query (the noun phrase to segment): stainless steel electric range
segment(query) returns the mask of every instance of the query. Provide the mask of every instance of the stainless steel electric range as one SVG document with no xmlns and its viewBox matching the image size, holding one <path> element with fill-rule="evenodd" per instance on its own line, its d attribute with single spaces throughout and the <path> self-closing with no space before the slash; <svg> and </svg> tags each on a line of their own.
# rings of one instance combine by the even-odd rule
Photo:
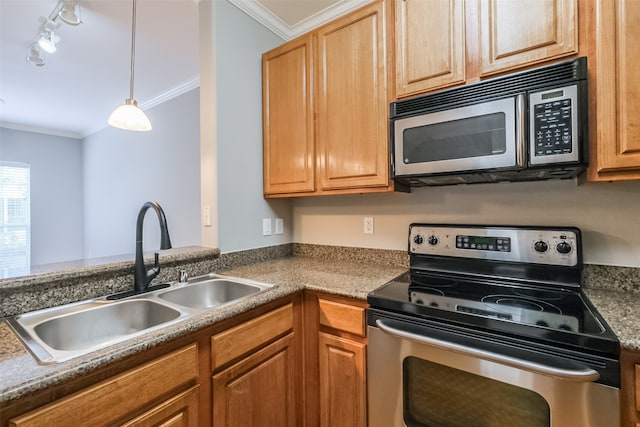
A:
<svg viewBox="0 0 640 427">
<path fill-rule="evenodd" d="M 411 224 L 409 230 L 410 270 L 369 294 L 368 326 L 369 426 L 503 426 L 516 427 L 619 426 L 619 341 L 581 289 L 582 250 L 580 229 L 570 227 L 544 227 Z"/>
</svg>

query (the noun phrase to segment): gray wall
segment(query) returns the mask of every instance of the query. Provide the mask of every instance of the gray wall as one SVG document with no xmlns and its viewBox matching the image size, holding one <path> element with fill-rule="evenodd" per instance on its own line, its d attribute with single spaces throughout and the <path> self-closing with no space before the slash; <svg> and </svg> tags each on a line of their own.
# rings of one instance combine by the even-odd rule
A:
<svg viewBox="0 0 640 427">
<path fill-rule="evenodd" d="M 216 133 L 218 168 L 218 236 L 221 252 L 227 252 L 262 247 L 291 242 L 292 228 L 290 201 L 284 200 L 266 201 L 263 197 L 262 176 L 262 101 L 261 54 L 283 43 L 284 41 L 228 2 L 224 1 L 213 1 L 214 54 L 217 113 L 217 129 Z M 285 231 L 283 235 L 262 236 L 262 218 L 272 218 L 272 229 L 276 230 L 273 221 L 276 217 L 284 219 Z M 201 76 L 201 80 L 210 76 Z"/>
<path fill-rule="evenodd" d="M 85 258 L 133 253 L 135 248 L 135 228 L 138 211 L 145 201 L 154 200 L 160 204 L 165 212 L 172 241 L 174 247 L 200 244 L 200 184 L 199 151 L 200 142 L 199 123 L 199 90 L 195 89 L 146 111 L 153 127 L 151 132 L 131 132 L 109 127 L 84 138 L 84 209 L 85 217 L 84 236 Z M 158 221 L 153 211 L 148 211 L 145 221 L 144 248 L 149 251 L 159 249 Z"/>
<path fill-rule="evenodd" d="M 82 141 L 78 139 L 16 130 L 4 128 L 0 128 L 0 160 L 30 163 L 31 229 L 31 264 L 36 265 L 83 258 L 83 240 L 82 236 L 83 222 L 82 180 L 83 176 L 82 157 Z"/>
</svg>

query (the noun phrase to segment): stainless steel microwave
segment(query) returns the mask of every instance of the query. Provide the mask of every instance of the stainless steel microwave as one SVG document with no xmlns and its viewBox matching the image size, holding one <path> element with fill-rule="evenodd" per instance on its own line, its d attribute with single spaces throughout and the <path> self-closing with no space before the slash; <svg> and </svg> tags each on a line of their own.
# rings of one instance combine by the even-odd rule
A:
<svg viewBox="0 0 640 427">
<path fill-rule="evenodd" d="M 464 184 L 486 182 L 564 179 L 576 177 L 588 167 L 588 126 L 587 61 L 586 56 L 570 61 L 564 62 L 392 103 L 390 117 L 392 164 L 393 177 L 400 184 L 414 186 Z"/>
</svg>

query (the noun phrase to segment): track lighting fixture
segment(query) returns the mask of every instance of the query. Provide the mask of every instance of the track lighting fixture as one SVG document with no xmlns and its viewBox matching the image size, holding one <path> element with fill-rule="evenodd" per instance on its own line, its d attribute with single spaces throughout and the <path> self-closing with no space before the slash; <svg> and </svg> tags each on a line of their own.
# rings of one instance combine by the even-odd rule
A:
<svg viewBox="0 0 640 427">
<path fill-rule="evenodd" d="M 50 13 L 48 17 L 44 16 L 40 17 L 40 26 L 34 42 L 30 46 L 26 58 L 26 60 L 34 65 L 39 66 L 45 65 L 43 56 L 43 52 L 50 53 L 55 53 L 60 39 L 57 32 L 61 22 L 74 26 L 78 25 L 82 22 L 79 14 L 80 8 L 77 0 L 59 0 Z"/>
</svg>

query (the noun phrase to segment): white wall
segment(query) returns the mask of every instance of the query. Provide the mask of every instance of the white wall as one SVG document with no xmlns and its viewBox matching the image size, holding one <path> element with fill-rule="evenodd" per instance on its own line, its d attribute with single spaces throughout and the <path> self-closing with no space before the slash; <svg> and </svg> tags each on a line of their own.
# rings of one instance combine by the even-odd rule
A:
<svg viewBox="0 0 640 427">
<path fill-rule="evenodd" d="M 546 181 L 544 182 L 488 184 L 423 188 L 416 189 L 410 194 L 397 193 L 391 194 L 323 197 L 298 199 L 293 202 L 294 242 L 303 243 L 406 250 L 408 226 L 411 222 L 420 222 L 472 224 L 555 225 L 578 226 L 583 232 L 584 259 L 585 263 L 640 267 L 640 182 L 607 183 L 576 185 L 574 181 Z M 374 216 L 374 235 L 363 235 L 363 216 Z"/>
<path fill-rule="evenodd" d="M 195 89 L 146 111 L 153 127 L 151 132 L 131 132 L 109 127 L 84 138 L 84 170 L 85 258 L 133 253 L 135 249 L 135 228 L 138 211 L 146 201 L 155 200 L 161 205 L 166 215 L 171 239 L 174 247 L 200 244 L 200 172 L 199 91 Z M 144 251 L 159 249 L 159 233 L 158 220 L 151 209 L 145 218 Z"/>
<path fill-rule="evenodd" d="M 0 127 L 0 160 L 30 163 L 31 197 L 31 264 L 36 265 L 83 258 L 83 246 L 82 231 L 83 225 L 82 202 L 82 141 L 78 139 L 10 129 Z"/>
<path fill-rule="evenodd" d="M 290 201 L 286 200 L 267 201 L 263 199 L 262 174 L 262 105 L 261 54 L 285 42 L 227 1 L 214 1 L 205 7 L 212 7 L 213 42 L 212 47 L 215 66 L 214 75 L 201 75 L 201 81 L 204 87 L 206 79 L 213 79 L 215 83 L 216 114 L 217 176 L 218 245 L 222 252 L 227 252 L 268 246 L 291 242 L 292 228 Z M 285 231 L 283 235 L 262 236 L 262 218 L 284 218 Z M 201 14 L 205 6 L 201 4 Z"/>
</svg>

